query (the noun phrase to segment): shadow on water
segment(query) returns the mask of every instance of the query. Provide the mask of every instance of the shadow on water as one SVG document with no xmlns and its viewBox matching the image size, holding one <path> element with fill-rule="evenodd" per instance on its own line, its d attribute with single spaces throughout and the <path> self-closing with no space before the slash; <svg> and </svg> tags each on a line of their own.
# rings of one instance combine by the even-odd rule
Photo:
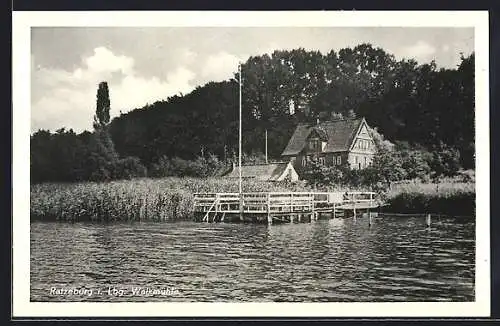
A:
<svg viewBox="0 0 500 326">
<path fill-rule="evenodd" d="M 164 223 L 71 224 L 34 222 L 31 226 L 31 301 L 299 301 L 306 302 L 337 301 L 474 301 L 475 228 L 473 220 L 460 221 L 443 218 L 434 220 L 431 229 L 427 229 L 422 218 L 397 218 L 385 217 L 376 219 L 370 228 L 365 218 L 322 220 L 311 223 L 273 225 L 180 222 Z M 50 294 L 51 287 L 68 287 L 102 289 L 107 295 L 87 295 L 65 296 Z M 179 291 L 174 295 L 157 294 L 139 295 L 130 292 L 132 287 L 159 289 L 174 288 Z M 126 290 L 119 296 L 105 292 L 109 287 Z"/>
</svg>

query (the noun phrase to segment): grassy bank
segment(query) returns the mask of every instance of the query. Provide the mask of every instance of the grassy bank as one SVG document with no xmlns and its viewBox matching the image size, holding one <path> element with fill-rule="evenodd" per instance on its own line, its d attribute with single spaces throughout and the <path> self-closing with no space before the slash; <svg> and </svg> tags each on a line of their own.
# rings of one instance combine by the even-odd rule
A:
<svg viewBox="0 0 500 326">
<path fill-rule="evenodd" d="M 41 184 L 31 185 L 30 200 L 31 219 L 38 220 L 86 221 L 158 221 L 188 219 L 192 217 L 193 192 L 238 192 L 238 181 L 219 178 L 181 178 L 171 177 L 161 179 L 139 179 L 127 181 L 117 181 L 106 183 L 95 183 Z M 384 211 L 403 213 L 436 213 L 452 215 L 474 215 L 475 203 L 474 183 L 441 183 L 437 192 L 435 184 L 410 183 L 395 185 L 387 195 L 389 205 Z M 291 184 L 254 181 L 243 182 L 243 192 L 285 191 L 312 191 L 303 183 Z M 347 191 L 345 187 L 328 189 L 334 191 Z"/>
<path fill-rule="evenodd" d="M 193 193 L 200 192 L 238 192 L 238 181 L 218 178 L 199 179 L 195 178 L 178 178 L 172 177 L 161 179 L 139 179 L 127 181 L 118 181 L 106 183 L 97 183 L 39 184 L 31 185 L 30 198 L 30 211 L 31 219 L 44 220 L 87 221 L 161 221 L 191 218 L 192 214 Z M 248 192 L 259 191 L 307 191 L 306 187 L 300 184 L 292 185 L 254 181 L 244 181 L 243 190 Z"/>
<path fill-rule="evenodd" d="M 387 195 L 387 199 L 389 206 L 383 208 L 385 212 L 404 213 L 410 213 L 419 214 L 423 213 L 440 214 L 454 216 L 475 216 L 475 183 L 446 182 L 447 183 L 433 184 L 412 183 L 395 185 Z"/>
</svg>

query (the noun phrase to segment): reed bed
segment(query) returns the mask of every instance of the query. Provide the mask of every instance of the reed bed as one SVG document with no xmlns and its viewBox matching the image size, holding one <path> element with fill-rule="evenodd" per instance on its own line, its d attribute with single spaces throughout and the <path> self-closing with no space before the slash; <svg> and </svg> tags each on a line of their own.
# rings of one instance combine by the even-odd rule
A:
<svg viewBox="0 0 500 326">
<path fill-rule="evenodd" d="M 410 182 L 406 182 L 393 185 L 388 193 L 389 198 L 390 197 L 403 193 L 422 193 L 432 195 L 440 195 L 440 196 L 449 194 L 466 192 L 471 193 L 475 193 L 475 182 L 444 182 L 437 184 L 432 183 Z"/>
<path fill-rule="evenodd" d="M 171 191 L 167 189 L 164 191 L 155 184 L 146 182 L 114 182 L 110 183 L 50 184 L 35 185 L 31 186 L 31 195 L 30 214 L 32 219 L 76 221 L 138 221 L 145 220 L 160 221 L 187 217 L 192 200 L 188 193 L 179 190 Z"/>
<path fill-rule="evenodd" d="M 475 183 L 453 182 L 445 182 L 447 183 L 433 184 L 416 183 L 400 184 L 394 187 L 388 192 L 387 197 L 388 206 L 383 209 L 387 212 L 420 214 L 427 213 L 448 215 L 453 216 L 475 216 L 476 198 Z"/>
<path fill-rule="evenodd" d="M 148 179 L 148 178 L 100 183 L 87 182 L 83 183 L 48 183 L 31 185 L 30 198 L 30 214 L 32 220 L 83 221 L 107 222 L 120 221 L 163 221 L 193 218 L 193 194 L 199 192 L 239 192 L 238 180 L 219 178 L 187 178 L 169 177 L 161 179 Z M 435 184 L 410 183 L 395 185 L 387 194 L 388 206 L 385 211 L 404 213 L 433 213 L 467 215 L 473 215 L 475 208 L 475 188 L 473 183 L 461 184 L 452 183 L 439 185 L 438 192 Z M 353 191 L 358 189 L 341 186 L 314 190 L 302 182 L 294 183 L 280 183 L 250 180 L 244 180 L 243 185 L 243 192 L 296 191 Z"/>
<path fill-rule="evenodd" d="M 31 219 L 36 220 L 87 221 L 105 222 L 120 221 L 160 221 L 184 219 L 192 218 L 193 194 L 199 192 L 238 192 L 238 181 L 219 178 L 180 178 L 170 177 L 162 179 L 139 179 L 123 181 L 115 181 L 107 183 L 94 183 L 90 182 L 61 184 L 49 183 L 31 185 L 30 198 L 30 211 Z M 244 181 L 242 191 L 249 192 L 282 191 L 307 191 L 305 186 L 257 181 Z"/>
</svg>

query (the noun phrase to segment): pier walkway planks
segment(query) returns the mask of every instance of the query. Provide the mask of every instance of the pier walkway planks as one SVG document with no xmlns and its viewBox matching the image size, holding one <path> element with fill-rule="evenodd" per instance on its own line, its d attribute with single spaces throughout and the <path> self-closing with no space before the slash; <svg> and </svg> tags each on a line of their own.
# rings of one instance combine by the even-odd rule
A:
<svg viewBox="0 0 500 326">
<path fill-rule="evenodd" d="M 221 215 L 223 220 L 228 215 L 239 215 L 241 222 L 245 216 L 265 216 L 268 223 L 272 223 L 277 216 L 287 216 L 291 221 L 295 215 L 299 220 L 305 216 L 309 216 L 311 220 L 316 218 L 317 214 L 322 213 L 332 213 L 333 217 L 338 213 L 342 214 L 344 210 L 353 210 L 354 214 L 357 210 L 367 210 L 381 206 L 382 204 L 376 197 L 376 193 L 372 192 L 259 192 L 248 192 L 241 194 L 241 199 L 239 193 L 198 193 L 194 194 L 194 212 L 203 214 L 203 221 L 209 221 L 211 213 L 213 216 L 212 221 L 217 221 L 217 216 Z"/>
</svg>

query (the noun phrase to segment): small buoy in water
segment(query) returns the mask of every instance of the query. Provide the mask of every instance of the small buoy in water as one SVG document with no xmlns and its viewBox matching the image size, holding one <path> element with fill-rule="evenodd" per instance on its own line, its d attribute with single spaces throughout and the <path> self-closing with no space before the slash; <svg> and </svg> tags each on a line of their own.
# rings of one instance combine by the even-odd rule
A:
<svg viewBox="0 0 500 326">
<path fill-rule="evenodd" d="M 429 214 L 427 214 L 426 219 L 426 223 L 427 227 L 430 227 L 431 225 L 431 215 Z"/>
</svg>

